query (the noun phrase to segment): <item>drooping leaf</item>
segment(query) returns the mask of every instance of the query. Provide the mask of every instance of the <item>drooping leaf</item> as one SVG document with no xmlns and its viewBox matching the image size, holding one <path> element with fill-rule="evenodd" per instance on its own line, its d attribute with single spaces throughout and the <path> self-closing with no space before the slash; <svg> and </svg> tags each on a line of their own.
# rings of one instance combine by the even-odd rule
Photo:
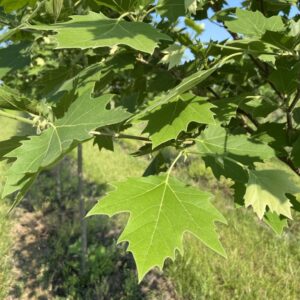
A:
<svg viewBox="0 0 300 300">
<path fill-rule="evenodd" d="M 255 170 L 249 170 L 249 179 L 245 196 L 244 195 L 246 207 L 252 206 L 254 211 L 255 211 L 260 219 L 262 219 L 268 206 L 270 211 L 291 219 L 291 207 L 292 205 L 286 195 L 289 194 L 295 194 L 300 193 L 300 181 L 295 174 L 284 165 L 276 160 L 271 160 L 273 161 L 262 163 L 256 163 L 255 166 L 256 166 Z"/>
<path fill-rule="evenodd" d="M 211 109 L 215 106 L 208 102 L 206 98 L 202 98 L 189 93 L 180 96 L 178 100 L 165 104 L 159 109 L 146 116 L 143 120 L 147 120 L 148 123 L 144 131 L 150 134 L 150 138 L 153 144 L 153 148 L 154 148 L 167 141 L 177 138 L 180 133 L 187 130 L 188 126 L 191 122 L 195 122 L 205 124 L 216 124 Z"/>
<path fill-rule="evenodd" d="M 284 24 L 280 16 L 274 16 L 267 19 L 262 13 L 258 11 L 252 12 L 253 11 L 244 10 L 237 8 L 236 13 L 237 19 L 235 20 L 226 21 L 225 23 L 229 30 L 236 33 L 239 33 L 251 36 L 256 36 L 260 37 L 267 31 L 283 31 L 285 28 Z"/>
<path fill-rule="evenodd" d="M 284 228 L 288 227 L 287 219 L 284 217 L 277 214 L 269 211 L 265 213 L 264 217 L 264 221 L 267 225 L 271 226 L 270 227 L 276 234 L 281 235 L 283 232 Z"/>
<path fill-rule="evenodd" d="M 119 45 L 126 45 L 140 51 L 152 54 L 157 46 L 160 40 L 172 40 L 165 34 L 161 33 L 155 28 L 148 24 L 140 22 L 129 22 L 122 20 L 108 18 L 100 13 L 89 12 L 87 15 L 78 15 L 72 16 L 70 21 L 64 23 L 60 23 L 52 25 L 29 25 L 24 28 L 28 29 L 52 31 L 56 32 L 55 38 L 57 42 L 57 49 L 70 48 L 78 48 L 82 49 L 104 47 L 113 47 Z"/>
<path fill-rule="evenodd" d="M 119 242 L 129 241 L 128 251 L 132 252 L 137 265 L 139 280 L 141 281 L 147 272 L 152 268 L 156 266 L 163 268 L 164 260 L 168 257 L 175 259 L 175 250 L 183 251 L 182 239 L 185 232 L 190 232 L 198 238 L 206 245 L 221 255 L 226 255 L 216 233 L 214 223 L 216 221 L 226 223 L 224 218 L 210 202 L 212 196 L 208 193 L 192 187 L 188 187 L 174 178 L 170 178 L 167 176 L 151 176 L 147 177 L 134 179 L 129 179 L 125 182 L 115 184 L 116 190 L 110 193 L 95 206 L 88 214 L 88 216 L 102 214 L 110 216 L 121 213 L 129 213 L 130 217 L 124 231 L 119 238 Z"/>
<path fill-rule="evenodd" d="M 3 197 L 4 197 L 22 188 L 23 180 L 26 174 L 34 174 L 56 162 L 61 156 L 72 149 L 77 143 L 86 141 L 92 137 L 89 132 L 99 127 L 118 123 L 128 118 L 130 114 L 119 108 L 112 110 L 107 110 L 106 107 L 114 95 L 104 95 L 98 98 L 92 99 L 91 94 L 93 87 L 93 83 L 89 83 L 79 91 L 78 98 L 71 105 L 68 110 L 62 118 L 49 125 L 48 129 L 38 136 L 33 136 L 28 140 L 24 141 L 21 146 L 8 154 L 7 157 L 16 159 L 8 172 L 7 180 L 4 188 Z"/>
</svg>

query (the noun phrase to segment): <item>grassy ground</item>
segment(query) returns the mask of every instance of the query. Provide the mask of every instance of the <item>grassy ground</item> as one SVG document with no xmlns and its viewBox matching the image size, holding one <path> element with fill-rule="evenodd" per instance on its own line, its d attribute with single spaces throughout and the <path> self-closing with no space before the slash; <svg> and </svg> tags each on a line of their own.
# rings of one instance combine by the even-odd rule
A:
<svg viewBox="0 0 300 300">
<path fill-rule="evenodd" d="M 116 246 L 115 240 L 124 223 L 124 218 L 115 219 L 110 223 L 106 217 L 97 217 L 88 219 L 91 274 L 81 282 L 76 271 L 79 251 L 78 236 L 79 229 L 76 217 L 76 181 L 72 173 L 65 173 L 62 178 L 64 183 L 63 193 L 65 214 L 59 222 L 57 215 L 57 206 L 49 207 L 49 203 L 55 198 L 55 173 L 47 172 L 41 176 L 30 194 L 33 209 L 45 211 L 40 219 L 47 230 L 42 246 L 48 248 L 47 254 L 38 264 L 44 272 L 41 281 L 46 290 L 55 287 L 64 291 L 56 290 L 55 294 L 68 295 L 69 299 L 85 299 L 77 292 L 81 289 L 93 289 L 97 286 L 96 295 L 110 295 L 111 299 L 168 299 L 163 295 L 168 295 L 170 299 L 198 300 L 203 299 L 292 299 L 298 299 L 300 294 L 300 225 L 299 218 L 282 237 L 278 237 L 267 227 L 259 222 L 250 210 L 242 209 L 236 210 L 231 206 L 230 192 L 224 179 L 221 184 L 216 182 L 200 161 L 192 159 L 187 166 L 181 165 L 176 171 L 176 176 L 180 179 L 213 191 L 217 196 L 214 203 L 223 213 L 229 222 L 228 226 L 219 225 L 218 230 L 221 234 L 221 238 L 228 255 L 228 259 L 224 259 L 211 251 L 190 235 L 185 235 L 185 255 L 177 257 L 175 263 L 168 261 L 164 271 L 170 284 L 167 289 L 176 290 L 171 293 L 163 294 L 166 290 L 166 280 L 160 285 L 155 283 L 156 294 L 151 295 L 151 286 L 137 286 L 133 263 L 129 256 L 125 254 L 125 246 Z M 91 206 L 107 188 L 107 182 L 122 180 L 130 176 L 140 176 L 148 164 L 148 160 L 132 158 L 128 154 L 136 145 L 125 146 L 116 145 L 116 154 L 106 151 L 98 152 L 90 142 L 83 146 L 87 206 Z M 1 218 L 0 229 L 0 299 L 4 299 L 11 279 L 10 272 L 10 260 L 7 251 L 11 243 L 9 231 L 11 221 Z M 73 168 L 75 153 L 64 162 L 63 170 Z M 13 123 L 9 125 L 13 132 L 17 129 Z M 30 256 L 28 262 L 28 270 L 23 273 L 30 272 Z M 36 258 L 34 251 L 31 257 Z M 63 295 L 58 299 L 66 299 Z M 2 206 L 0 212 L 6 209 Z M 58 226 L 60 221 L 64 226 Z"/>
</svg>

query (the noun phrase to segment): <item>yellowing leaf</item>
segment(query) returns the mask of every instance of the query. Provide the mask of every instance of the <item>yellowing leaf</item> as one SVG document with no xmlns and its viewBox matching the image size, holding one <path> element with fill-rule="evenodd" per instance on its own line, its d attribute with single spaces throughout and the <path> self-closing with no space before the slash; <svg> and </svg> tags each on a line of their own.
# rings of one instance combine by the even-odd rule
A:
<svg viewBox="0 0 300 300">
<path fill-rule="evenodd" d="M 119 45 L 126 45 L 140 51 L 146 52 L 152 54 L 157 46 L 160 40 L 171 40 L 171 38 L 165 34 L 163 34 L 149 24 L 141 22 L 129 22 L 122 20 L 108 18 L 100 13 L 89 12 L 87 15 L 78 15 L 72 16 L 70 21 L 63 23 L 59 23 L 52 25 L 28 25 L 26 29 L 53 31 L 57 33 L 55 37 L 58 43 L 57 47 L 58 49 L 67 48 L 80 48 L 82 49 L 104 47 L 113 47 Z"/>
<path fill-rule="evenodd" d="M 110 216 L 121 213 L 130 213 L 129 221 L 119 239 L 119 242 L 129 241 L 128 251 L 132 252 L 137 265 L 139 280 L 141 281 L 147 272 L 152 268 L 156 266 L 162 268 L 166 257 L 175 258 L 175 250 L 183 251 L 182 239 L 185 232 L 190 232 L 198 238 L 206 245 L 221 255 L 225 256 L 225 253 L 216 233 L 214 223 L 216 221 L 226 223 L 226 220 L 210 202 L 211 194 L 204 192 L 192 187 L 188 187 L 174 178 L 170 178 L 167 176 L 152 176 L 142 178 L 132 179 L 116 184 L 116 190 L 112 191 L 91 210 L 88 215 L 106 214 Z"/>
</svg>

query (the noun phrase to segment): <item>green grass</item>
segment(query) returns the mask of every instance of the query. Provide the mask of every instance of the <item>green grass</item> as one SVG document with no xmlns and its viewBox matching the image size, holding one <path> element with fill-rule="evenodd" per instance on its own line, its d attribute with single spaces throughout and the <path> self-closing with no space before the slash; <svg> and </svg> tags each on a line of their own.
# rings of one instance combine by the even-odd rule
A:
<svg viewBox="0 0 300 300">
<path fill-rule="evenodd" d="M 97 183 L 104 184 L 111 182 L 124 180 L 129 177 L 141 176 L 147 165 L 147 160 L 139 158 L 135 158 L 126 153 L 130 150 L 122 148 L 119 144 L 115 144 L 115 153 L 104 149 L 99 152 L 97 146 L 93 146 L 92 142 L 89 142 L 83 145 L 84 163 L 84 172 L 87 179 L 93 181 Z"/>
</svg>

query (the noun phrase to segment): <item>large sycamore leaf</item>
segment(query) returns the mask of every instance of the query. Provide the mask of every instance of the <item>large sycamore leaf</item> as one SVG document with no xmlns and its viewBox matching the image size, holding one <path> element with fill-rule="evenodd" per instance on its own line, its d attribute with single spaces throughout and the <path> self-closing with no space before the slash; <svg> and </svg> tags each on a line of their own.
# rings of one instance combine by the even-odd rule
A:
<svg viewBox="0 0 300 300">
<path fill-rule="evenodd" d="M 113 95 L 104 95 L 98 98 L 92 99 L 91 94 L 93 87 L 93 83 L 89 83 L 79 91 L 78 98 L 71 105 L 63 117 L 52 123 L 48 129 L 38 136 L 33 136 L 28 140 L 22 142 L 22 146 L 7 154 L 7 158 L 17 158 L 9 170 L 6 183 L 4 187 L 3 196 L 4 197 L 14 192 L 22 189 L 30 179 L 29 174 L 35 174 L 41 170 L 51 165 L 59 159 L 64 154 L 70 150 L 80 142 L 86 141 L 91 138 L 90 131 L 100 127 L 118 123 L 123 121 L 131 115 L 121 108 L 110 110 L 106 109 L 107 104 L 111 101 Z"/>
<path fill-rule="evenodd" d="M 57 41 L 57 49 L 70 48 L 78 48 L 82 49 L 104 47 L 113 47 L 119 45 L 126 45 L 140 51 L 152 54 L 157 46 L 160 40 L 171 40 L 171 38 L 157 30 L 149 24 L 141 22 L 128 22 L 124 20 L 112 19 L 108 18 L 100 13 L 89 12 L 87 15 L 78 15 L 72 16 L 70 21 L 64 23 L 60 23 L 52 25 L 28 25 L 25 29 L 46 30 L 50 30 L 57 33 L 55 37 Z"/>
<path fill-rule="evenodd" d="M 182 254 L 183 250 L 182 240 L 184 232 L 190 232 L 198 238 L 206 245 L 221 255 L 225 256 L 225 253 L 216 233 L 214 222 L 217 221 L 224 223 L 227 222 L 221 214 L 210 202 L 212 195 L 192 187 L 188 187 L 176 179 L 168 176 L 148 176 L 150 177 L 128 179 L 127 181 L 115 184 L 115 190 L 111 192 L 104 198 L 90 211 L 88 215 L 104 214 L 110 216 L 121 213 L 130 213 L 129 221 L 119 239 L 119 242 L 129 241 L 128 251 L 131 251 L 135 259 L 137 265 L 139 280 L 141 281 L 147 272 L 152 268 L 156 266 L 162 268 L 166 258 L 175 259 L 175 253 L 177 248 Z"/>
<path fill-rule="evenodd" d="M 225 155 L 243 156 L 257 158 L 264 160 L 269 159 L 275 156 L 274 150 L 267 145 L 249 139 L 246 134 L 234 135 L 227 132 L 227 130 L 219 125 L 209 125 L 207 129 L 196 139 L 197 144 L 199 153 L 203 155 L 212 155 L 221 156 Z"/>
<path fill-rule="evenodd" d="M 246 207 L 252 206 L 254 211 L 255 211 L 260 219 L 262 219 L 268 206 L 270 211 L 291 219 L 291 209 L 292 205 L 287 196 L 288 193 L 294 195 L 300 193 L 300 181 L 297 175 L 295 174 L 287 167 L 282 163 L 276 160 L 271 160 L 273 161 L 262 163 L 255 163 L 255 170 L 249 170 L 249 180 L 247 186 L 246 193 L 244 197 Z"/>
<path fill-rule="evenodd" d="M 250 36 L 256 36 L 260 37 L 267 31 L 273 31 L 277 32 L 285 30 L 284 24 L 280 16 L 274 16 L 267 19 L 261 12 L 257 11 L 253 12 L 247 10 L 237 9 L 236 12 L 237 19 L 235 20 L 226 21 L 225 23 L 229 30 L 233 32 L 238 33 L 244 34 Z"/>
<path fill-rule="evenodd" d="M 144 131 L 149 133 L 154 148 L 167 141 L 177 138 L 180 133 L 187 130 L 188 126 L 191 122 L 195 122 L 205 124 L 216 124 L 211 109 L 215 106 L 208 102 L 206 98 L 196 96 L 188 92 L 187 94 L 181 95 L 177 101 L 168 103 L 162 106 L 161 108 L 146 116 L 144 119 L 149 121 Z"/>
</svg>

